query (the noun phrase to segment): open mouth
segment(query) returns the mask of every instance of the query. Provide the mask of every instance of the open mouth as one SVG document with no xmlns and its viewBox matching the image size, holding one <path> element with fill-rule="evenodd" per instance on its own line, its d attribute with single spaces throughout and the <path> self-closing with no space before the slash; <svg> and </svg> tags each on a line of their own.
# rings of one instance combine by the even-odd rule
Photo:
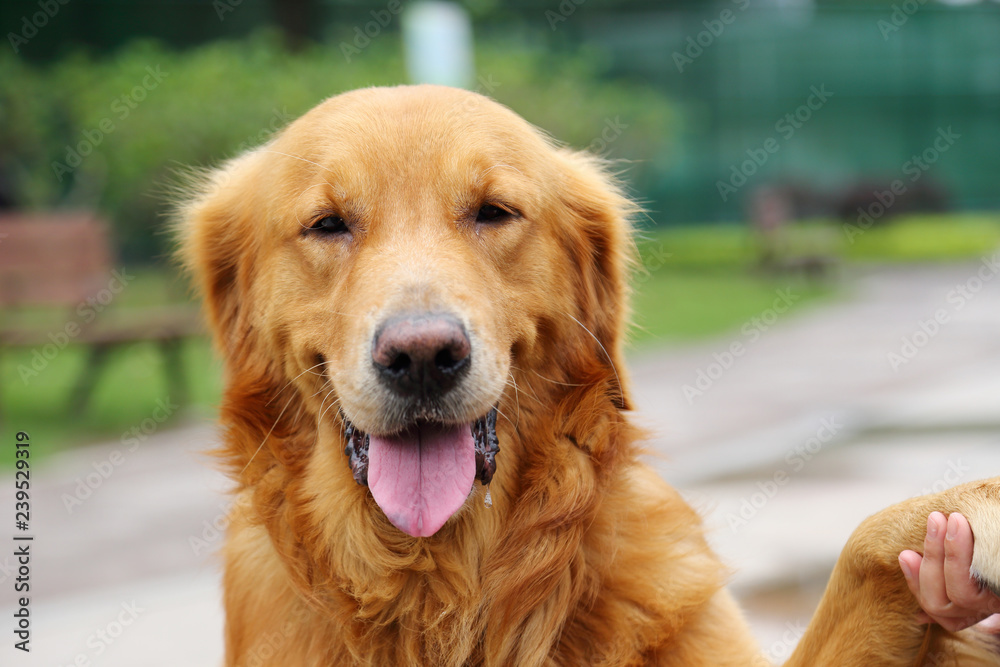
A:
<svg viewBox="0 0 1000 667">
<path fill-rule="evenodd" d="M 369 486 L 373 497 L 393 525 L 413 537 L 426 537 L 434 534 L 465 502 L 476 480 L 488 486 L 496 470 L 495 456 L 500 451 L 496 430 L 497 409 L 493 408 L 484 416 L 470 423 L 446 424 L 422 421 L 411 425 L 399 433 L 381 436 L 368 434 L 358 429 L 344 416 L 345 451 L 355 480 L 360 484 Z"/>
</svg>

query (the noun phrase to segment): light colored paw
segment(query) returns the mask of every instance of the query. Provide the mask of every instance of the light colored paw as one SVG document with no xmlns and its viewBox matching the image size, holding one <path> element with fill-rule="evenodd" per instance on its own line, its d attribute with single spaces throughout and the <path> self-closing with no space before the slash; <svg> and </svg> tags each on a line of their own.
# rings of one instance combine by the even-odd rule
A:
<svg viewBox="0 0 1000 667">
<path fill-rule="evenodd" d="M 987 511 L 977 512 L 975 516 L 969 518 L 974 536 L 974 545 L 971 574 L 975 578 L 995 594 L 1000 595 L 1000 508 L 989 507 Z"/>
</svg>

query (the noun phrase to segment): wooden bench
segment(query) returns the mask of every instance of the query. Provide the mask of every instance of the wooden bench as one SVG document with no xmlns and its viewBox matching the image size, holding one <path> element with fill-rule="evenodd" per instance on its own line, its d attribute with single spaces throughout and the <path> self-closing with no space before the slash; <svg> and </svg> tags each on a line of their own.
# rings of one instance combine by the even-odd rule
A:
<svg viewBox="0 0 1000 667">
<path fill-rule="evenodd" d="M 130 274 L 114 264 L 108 225 L 90 213 L 4 214 L 0 216 L 0 307 L 4 314 L 0 324 L 0 346 L 34 347 L 30 364 L 19 364 L 18 373 L 25 384 L 42 372 L 66 345 L 74 343 L 88 346 L 86 364 L 71 393 L 70 407 L 77 415 L 84 409 L 113 348 L 140 341 L 151 341 L 158 344 L 165 358 L 171 400 L 180 403 L 186 399 L 186 388 L 180 352 L 183 339 L 202 332 L 197 309 L 189 305 L 116 309 L 117 295 L 128 288 Z"/>
</svg>

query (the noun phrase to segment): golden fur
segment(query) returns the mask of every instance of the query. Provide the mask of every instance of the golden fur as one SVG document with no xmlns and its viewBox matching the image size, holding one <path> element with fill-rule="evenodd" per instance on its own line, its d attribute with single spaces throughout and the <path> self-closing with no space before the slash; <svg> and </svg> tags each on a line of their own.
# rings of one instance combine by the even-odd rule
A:
<svg viewBox="0 0 1000 667">
<path fill-rule="evenodd" d="M 698 514 L 638 459 L 640 434 L 628 423 L 629 393 L 622 351 L 632 247 L 628 219 L 635 211 L 596 158 L 555 146 L 512 112 L 479 95 L 447 88 L 420 86 L 356 91 L 329 99 L 292 124 L 267 145 L 237 157 L 199 181 L 178 214 L 182 256 L 196 280 L 226 369 L 221 456 L 237 486 L 225 555 L 226 665 L 663 665 L 721 667 L 765 664 L 724 584 L 728 573 L 706 544 Z M 472 419 L 498 404 L 500 450 L 488 509 L 478 483 L 464 506 L 432 537 L 412 538 L 390 524 L 365 487 L 355 483 L 344 455 L 343 414 L 369 431 L 399 426 L 368 370 L 373 329 L 386 314 L 413 306 L 461 313 L 477 351 L 475 370 L 450 409 L 454 418 Z M 999 483 L 995 480 L 900 505 L 866 521 L 846 547 L 814 622 L 788 665 L 936 665 L 941 655 L 963 656 L 961 665 L 998 664 L 973 632 L 926 634 L 895 559 L 902 548 L 920 548 L 927 512 L 963 510 L 978 534 L 987 521 L 993 547 L 1000 535 L 995 515 Z M 349 235 L 321 239 L 306 228 L 328 213 L 348 220 Z M 486 203 L 507 205 L 518 214 L 503 224 L 480 225 L 475 212 Z M 1000 583 L 997 550 L 975 553 L 982 576 Z"/>
</svg>

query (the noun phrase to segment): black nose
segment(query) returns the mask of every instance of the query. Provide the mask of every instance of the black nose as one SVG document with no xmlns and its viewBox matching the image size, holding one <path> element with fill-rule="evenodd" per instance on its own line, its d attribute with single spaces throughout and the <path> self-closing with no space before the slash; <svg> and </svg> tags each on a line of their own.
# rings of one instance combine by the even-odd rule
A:
<svg viewBox="0 0 1000 667">
<path fill-rule="evenodd" d="M 373 361 L 380 378 L 399 395 L 430 397 L 444 393 L 453 387 L 470 365 L 471 345 L 464 327 L 455 317 L 445 314 L 424 313 L 396 317 L 385 322 L 375 335 L 372 350 Z"/>
</svg>

